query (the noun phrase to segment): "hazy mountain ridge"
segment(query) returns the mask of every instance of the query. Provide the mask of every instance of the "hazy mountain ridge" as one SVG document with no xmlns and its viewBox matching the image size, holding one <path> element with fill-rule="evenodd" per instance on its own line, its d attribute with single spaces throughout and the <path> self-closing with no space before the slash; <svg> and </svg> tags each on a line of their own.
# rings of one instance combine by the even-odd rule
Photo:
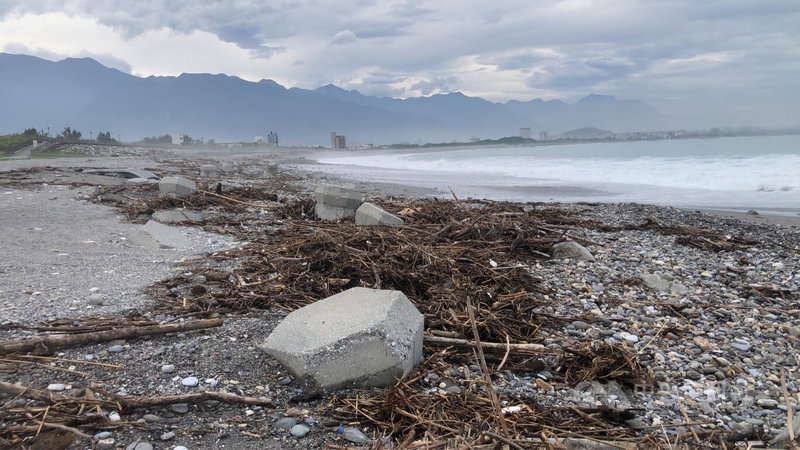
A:
<svg viewBox="0 0 800 450">
<path fill-rule="evenodd" d="M 48 129 L 54 134 L 66 126 L 88 133 L 109 130 L 127 140 L 175 132 L 218 141 L 247 141 L 274 129 L 284 144 L 328 145 L 331 130 L 348 136 L 349 142 L 371 143 L 468 141 L 471 137 L 494 138 L 517 135 L 521 127 L 530 127 L 537 138 L 539 130 L 546 130 L 552 135 L 579 127 L 595 127 L 617 131 L 655 129 L 665 117 L 644 102 L 618 100 L 613 97 L 591 95 L 573 104 L 552 100 L 510 101 L 503 104 L 455 93 L 405 99 L 371 97 L 329 85 L 312 90 L 284 87 L 271 80 L 251 82 L 230 75 L 185 74 L 175 77 L 138 77 L 105 67 L 89 58 L 53 62 L 30 56 L 0 53 L 0 133 L 16 132 L 29 127 Z"/>
</svg>

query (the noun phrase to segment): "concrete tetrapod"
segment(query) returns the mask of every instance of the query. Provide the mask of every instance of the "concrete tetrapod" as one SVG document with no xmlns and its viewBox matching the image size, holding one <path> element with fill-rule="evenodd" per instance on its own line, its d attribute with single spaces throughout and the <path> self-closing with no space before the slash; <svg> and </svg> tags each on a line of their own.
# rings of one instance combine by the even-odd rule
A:
<svg viewBox="0 0 800 450">
<path fill-rule="evenodd" d="M 356 210 L 361 204 L 363 200 L 362 195 L 359 191 L 349 188 L 323 184 L 318 187 L 314 192 L 315 204 L 315 212 L 316 216 L 323 220 L 336 221 L 355 215 Z"/>
<path fill-rule="evenodd" d="M 260 348 L 276 359 L 297 378 L 326 390 L 350 386 L 366 387 L 391 385 L 407 371 L 416 366 L 422 358 L 424 318 L 402 292 L 390 290 L 379 290 L 357 287 L 316 302 L 292 312 L 276 327 Z"/>
</svg>

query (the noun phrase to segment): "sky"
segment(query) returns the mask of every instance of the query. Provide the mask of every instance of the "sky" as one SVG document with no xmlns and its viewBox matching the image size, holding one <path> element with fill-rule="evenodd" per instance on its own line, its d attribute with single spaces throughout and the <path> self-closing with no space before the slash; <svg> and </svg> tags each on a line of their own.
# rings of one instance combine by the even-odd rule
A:
<svg viewBox="0 0 800 450">
<path fill-rule="evenodd" d="M 498 102 L 539 98 L 573 102 L 591 93 L 645 101 L 667 114 L 707 120 L 719 125 L 800 125 L 800 0 L 575 0 L 553 1 L 525 0 L 480 1 L 476 0 L 255 0 L 0 0 L 0 51 L 58 60 L 68 57 L 92 57 L 103 64 L 137 76 L 222 73 L 253 81 L 270 78 L 285 86 L 313 89 L 330 83 L 370 95 L 406 98 L 458 91 Z"/>
</svg>

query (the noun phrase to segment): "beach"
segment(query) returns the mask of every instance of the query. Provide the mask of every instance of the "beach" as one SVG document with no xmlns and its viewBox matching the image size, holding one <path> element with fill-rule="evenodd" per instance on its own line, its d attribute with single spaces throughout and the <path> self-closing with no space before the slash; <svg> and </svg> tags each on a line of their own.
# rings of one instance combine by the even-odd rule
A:
<svg viewBox="0 0 800 450">
<path fill-rule="evenodd" d="M 609 201 L 608 190 L 580 185 L 516 186 L 509 176 L 499 188 L 457 174 L 425 173 L 323 163 L 331 154 L 297 149 L 213 150 L 96 147 L 75 149 L 95 154 L 91 158 L 0 160 L 4 262 L 0 269 L 2 341 L 13 341 L 39 336 L 51 327 L 133 320 L 168 323 L 221 317 L 225 325 L 205 330 L 61 348 L 44 364 L 31 364 L 20 358 L 3 363 L 3 380 L 46 392 L 51 385 L 64 385 L 61 394 L 80 396 L 93 384 L 115 395 L 145 398 L 203 392 L 225 392 L 269 401 L 268 407 L 207 401 L 120 411 L 123 420 L 74 421 L 80 431 L 119 448 L 144 441 L 158 448 L 326 448 L 330 443 L 345 444 L 330 427 L 354 423 L 371 436 L 435 446 L 449 441 L 500 446 L 501 441 L 474 431 L 495 419 L 479 363 L 471 352 L 426 341 L 424 362 L 399 390 L 405 403 L 394 405 L 407 414 L 381 415 L 387 391 L 379 389 L 317 393 L 256 348 L 289 311 L 349 281 L 367 287 L 404 288 L 426 318 L 426 338 L 450 333 L 471 340 L 464 304 L 467 291 L 476 308 L 484 343 L 539 343 L 541 353 L 487 353 L 493 386 L 505 404 L 511 442 L 528 449 L 563 443 L 577 434 L 617 445 L 662 445 L 677 438 L 733 448 L 746 442 L 770 442 L 787 429 L 788 408 L 799 412 L 800 260 L 800 215 L 777 204 L 742 204 L 740 208 L 702 208 Z M 320 184 L 349 185 L 394 215 L 408 208 L 405 226 L 394 230 L 366 230 L 351 223 L 324 223 L 305 214 L 305 205 Z M 147 249 L 127 243 L 127 236 L 149 219 L 155 205 L 168 204 L 202 214 L 205 222 L 175 226 L 192 244 L 184 249 Z M 153 187 L 131 185 L 118 178 L 84 174 L 80 168 L 143 168 L 164 176 L 185 175 L 213 193 L 213 183 L 223 181 L 231 186 L 218 197 L 199 193 L 165 204 Z M 331 257 L 324 249 L 337 245 L 352 247 L 327 271 L 312 274 L 290 264 L 264 264 L 264 260 L 295 258 L 311 262 Z M 32 400 L 5 394 L 2 427 L 30 425 L 19 411 L 34 407 Z M 578 242 L 592 253 L 593 262 L 547 256 L 554 241 Z M 309 429 L 308 434 L 297 438 L 275 424 L 286 418 Z M 201 163 L 219 168 L 214 180 L 199 177 Z M 69 432 L 75 449 L 91 445 L 91 439 Z M 421 253 L 438 262 L 423 266 L 410 262 Z M 605 358 L 620 372 L 592 366 Z M 51 418 L 70 412 L 53 406 Z M 34 434 L 20 428 L 19 435 L 32 441 Z M 610 419 L 609 411 L 625 412 L 622 418 Z M 515 204 L 509 192 L 527 200 Z"/>
</svg>

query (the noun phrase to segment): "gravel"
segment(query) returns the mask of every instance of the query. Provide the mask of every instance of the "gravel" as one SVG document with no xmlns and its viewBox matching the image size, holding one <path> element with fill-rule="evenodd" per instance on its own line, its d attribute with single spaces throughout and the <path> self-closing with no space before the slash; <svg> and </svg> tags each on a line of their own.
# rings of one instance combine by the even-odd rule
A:
<svg viewBox="0 0 800 450">
<path fill-rule="evenodd" d="M 558 205 L 584 217 L 610 225 L 638 224 L 651 217 L 660 224 L 709 227 L 761 243 L 741 250 L 715 253 L 676 244 L 675 237 L 644 230 L 597 231 L 572 229 L 572 234 L 601 245 L 587 245 L 596 262 L 565 260 L 542 261 L 530 270 L 552 290 L 532 313 L 575 318 L 545 337 L 545 345 L 556 350 L 596 339 L 629 346 L 652 379 L 634 387 L 594 381 L 571 387 L 552 382 L 551 372 L 525 373 L 502 372 L 494 379 L 497 390 L 508 399 L 535 398 L 539 406 L 600 405 L 641 408 L 631 426 L 655 426 L 683 422 L 682 405 L 692 421 L 710 422 L 720 430 L 755 431 L 768 440 L 786 428 L 786 400 L 781 393 L 781 378 L 784 374 L 792 408 L 800 412 L 796 395 L 800 388 L 800 317 L 797 312 L 800 295 L 800 232 L 796 227 L 754 224 L 708 214 L 635 204 Z M 71 362 L 52 362 L 60 371 L 30 365 L 3 377 L 39 389 L 57 389 L 67 394 L 95 382 L 114 392 L 147 396 L 170 395 L 210 390 L 273 399 L 272 409 L 206 402 L 195 405 L 179 404 L 122 414 L 120 423 L 141 421 L 147 426 L 118 428 L 94 438 L 110 447 L 156 448 L 322 448 L 335 437 L 316 411 L 327 399 L 291 405 L 288 400 L 309 390 L 256 348 L 283 316 L 284 311 L 254 311 L 247 314 L 227 314 L 222 328 L 63 349 L 60 358 L 121 365 L 120 371 L 97 366 L 78 366 L 83 375 L 70 371 Z M 165 318 L 152 311 L 146 288 L 162 278 L 189 273 L 199 255 L 238 245 L 229 239 L 190 228 L 180 228 L 194 243 L 186 251 L 128 246 L 124 238 L 138 226 L 127 223 L 112 209 L 85 201 L 93 187 L 38 185 L 0 187 L 0 224 L 5 234 L 0 250 L 5 256 L 0 262 L 0 323 L 33 325 L 48 319 L 94 315 L 119 315 L 135 309 L 156 320 Z M 429 391 L 438 395 L 460 395 L 474 388 L 481 372 L 474 362 L 440 369 L 421 380 Z M 0 330 L 5 340 L 32 336 L 32 330 L 7 326 Z M 766 286 L 780 289 L 783 297 L 759 294 L 757 288 Z M 667 427 L 666 432 L 673 438 L 677 428 Z M 256 441 L 243 432 L 265 437 Z M 513 412 L 514 400 L 505 406 Z"/>
</svg>

